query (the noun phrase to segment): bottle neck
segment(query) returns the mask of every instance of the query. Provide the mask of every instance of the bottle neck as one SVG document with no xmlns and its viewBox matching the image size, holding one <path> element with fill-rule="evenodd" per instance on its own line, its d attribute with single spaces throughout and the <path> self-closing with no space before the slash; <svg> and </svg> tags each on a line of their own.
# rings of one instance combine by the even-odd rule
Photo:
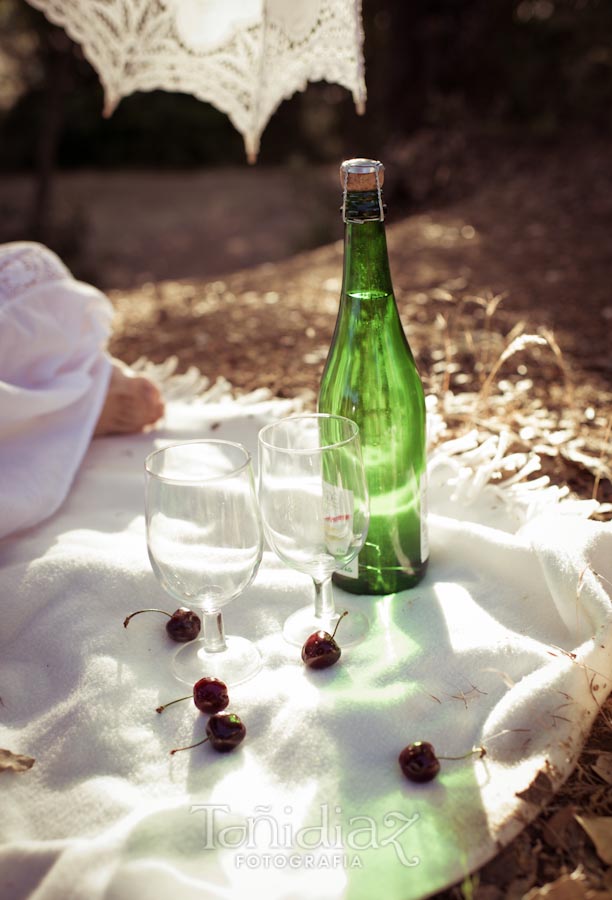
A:
<svg viewBox="0 0 612 900">
<path fill-rule="evenodd" d="M 359 223 L 376 220 L 383 221 L 385 216 L 386 208 L 382 200 L 382 191 L 378 189 L 366 191 L 345 191 L 343 198 L 343 204 L 342 209 L 344 221 Z"/>
<path fill-rule="evenodd" d="M 380 212 L 368 219 L 357 220 L 351 217 L 352 210 L 349 204 L 350 193 L 347 197 L 345 228 L 343 284 L 343 295 L 357 293 L 389 294 L 393 291 L 389 265 L 384 222 L 380 219 Z M 367 212 L 362 203 L 360 213 Z M 369 211 L 372 215 L 375 211 L 371 206 Z M 376 207 L 378 211 L 378 201 Z"/>
</svg>

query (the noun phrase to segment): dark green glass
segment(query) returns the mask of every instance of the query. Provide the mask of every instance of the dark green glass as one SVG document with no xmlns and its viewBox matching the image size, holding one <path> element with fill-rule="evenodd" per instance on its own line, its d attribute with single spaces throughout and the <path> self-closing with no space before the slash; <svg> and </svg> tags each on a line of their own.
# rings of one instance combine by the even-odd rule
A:
<svg viewBox="0 0 612 900">
<path fill-rule="evenodd" d="M 378 191 L 347 192 L 345 208 L 345 237 L 343 283 L 338 317 L 319 392 L 318 411 L 343 415 L 358 423 L 370 500 L 370 523 L 366 542 L 353 566 L 333 574 L 335 583 L 353 593 L 386 594 L 414 587 L 426 572 L 428 553 L 426 522 L 426 419 L 423 387 L 402 326 L 392 288 L 385 234 Z"/>
</svg>

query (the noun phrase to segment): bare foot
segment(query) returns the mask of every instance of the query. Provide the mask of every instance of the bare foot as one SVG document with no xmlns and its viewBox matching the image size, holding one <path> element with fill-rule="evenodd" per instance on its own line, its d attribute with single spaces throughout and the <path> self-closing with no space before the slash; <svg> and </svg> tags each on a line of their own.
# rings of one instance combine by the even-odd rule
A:
<svg viewBox="0 0 612 900">
<path fill-rule="evenodd" d="M 148 378 L 134 374 L 131 369 L 119 360 L 112 359 L 113 367 L 105 402 L 94 432 L 94 436 L 139 432 L 146 426 L 155 423 L 164 413 L 164 407 L 159 390 Z"/>
</svg>

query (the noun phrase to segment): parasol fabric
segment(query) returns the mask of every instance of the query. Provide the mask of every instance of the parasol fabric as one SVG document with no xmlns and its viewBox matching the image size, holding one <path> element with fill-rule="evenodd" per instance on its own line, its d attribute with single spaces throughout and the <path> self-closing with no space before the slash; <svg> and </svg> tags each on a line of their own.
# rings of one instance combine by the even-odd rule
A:
<svg viewBox="0 0 612 900">
<path fill-rule="evenodd" d="M 243 137 L 249 162 L 256 161 L 261 135 L 279 104 L 312 81 L 336 82 L 351 91 L 358 111 L 363 113 L 366 95 L 364 75 L 361 0 L 27 0 L 83 47 L 83 52 L 100 77 L 105 93 L 105 115 L 110 116 L 120 99 L 134 92 L 158 89 L 190 93 L 226 113 Z"/>
</svg>

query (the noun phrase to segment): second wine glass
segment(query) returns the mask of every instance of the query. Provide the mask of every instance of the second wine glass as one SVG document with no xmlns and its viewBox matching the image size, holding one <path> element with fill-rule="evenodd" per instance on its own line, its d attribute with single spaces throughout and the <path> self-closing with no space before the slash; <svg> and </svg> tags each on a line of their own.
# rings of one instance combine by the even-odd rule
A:
<svg viewBox="0 0 612 900">
<path fill-rule="evenodd" d="M 291 417 L 264 427 L 259 434 L 259 499 L 265 535 L 271 547 L 284 563 L 312 577 L 315 589 L 315 603 L 291 615 L 284 624 L 283 634 L 291 644 L 301 645 L 311 633 L 320 630 L 332 631 L 338 618 L 335 608 L 331 579 L 334 570 L 349 566 L 364 544 L 369 522 L 368 494 L 357 425 L 345 417 L 323 414 L 308 414 Z M 355 605 L 342 605 L 350 612 L 342 626 L 341 645 L 346 646 L 362 641 L 368 629 L 368 618 Z"/>
</svg>

